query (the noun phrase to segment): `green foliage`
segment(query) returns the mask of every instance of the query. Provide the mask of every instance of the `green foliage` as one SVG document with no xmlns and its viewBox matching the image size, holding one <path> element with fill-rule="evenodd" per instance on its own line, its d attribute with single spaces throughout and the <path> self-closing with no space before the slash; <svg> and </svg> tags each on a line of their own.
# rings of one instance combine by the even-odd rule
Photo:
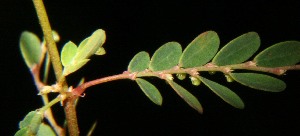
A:
<svg viewBox="0 0 300 136">
<path fill-rule="evenodd" d="M 128 71 L 131 72 L 140 72 L 148 68 L 150 63 L 150 58 L 148 53 L 144 51 L 142 51 L 140 52 L 133 57 L 133 58 L 130 62 L 128 66 Z"/>
<path fill-rule="evenodd" d="M 199 113 L 203 113 L 203 109 L 202 106 L 196 97 L 186 90 L 186 89 L 179 85 L 175 82 L 171 80 L 167 80 L 167 81 L 170 85 L 181 98 L 186 102 L 193 108 L 199 112 Z"/>
<path fill-rule="evenodd" d="M 61 52 L 61 61 L 64 67 L 63 73 L 64 77 L 76 71 L 86 64 L 89 60 L 90 55 L 101 55 L 105 54 L 105 50 L 102 46 L 104 43 L 106 39 L 105 31 L 101 29 L 98 29 L 89 37 L 83 40 L 77 48 L 77 45 L 72 42 L 69 42 L 65 44 Z"/>
<path fill-rule="evenodd" d="M 180 44 L 176 42 L 168 42 L 155 51 L 154 55 L 152 57 L 150 62 L 149 69 L 153 71 L 159 71 L 163 70 L 170 69 L 177 65 L 180 57 L 182 53 L 182 49 Z"/>
<path fill-rule="evenodd" d="M 181 45 L 177 42 L 168 42 L 156 50 L 151 58 L 148 52 L 142 51 L 138 53 L 133 57 L 128 66 L 127 71 L 122 74 L 122 78 L 116 75 L 112 78 L 101 79 L 97 81 L 104 82 L 126 78 L 134 80 L 138 85 L 146 96 L 154 103 L 161 106 L 163 99 L 157 87 L 143 78 L 151 76 L 165 80 L 173 89 L 187 104 L 200 113 L 204 113 L 202 106 L 196 97 L 191 93 L 173 80 L 173 73 L 179 80 L 183 80 L 189 75 L 192 85 L 199 86 L 202 82 L 219 97 L 229 104 L 236 108 L 243 109 L 245 104 L 238 95 L 230 89 L 216 82 L 210 80 L 202 76 L 199 72 L 207 71 L 212 75 L 216 72 L 223 72 L 228 82 L 236 81 L 241 84 L 255 89 L 271 92 L 279 92 L 285 89 L 286 85 L 283 81 L 263 73 L 254 73 L 254 71 L 265 72 L 276 74 L 275 71 L 286 71 L 280 66 L 289 66 L 294 65 L 300 62 L 300 42 L 296 41 L 289 41 L 278 43 L 266 49 L 258 54 L 253 61 L 246 62 L 258 49 L 260 45 L 260 38 L 256 32 L 248 32 L 236 38 L 229 42 L 218 52 L 220 41 L 216 32 L 212 31 L 208 31 L 201 34 L 197 37 L 182 51 Z M 66 43 L 62 49 L 61 54 L 61 62 L 64 67 L 63 76 L 66 76 L 78 70 L 88 62 L 91 55 L 104 55 L 106 50 L 102 47 L 106 38 L 104 30 L 98 29 L 89 37 L 83 40 L 78 46 L 71 41 Z M 42 122 L 43 118 L 43 113 L 37 110 L 28 113 L 24 119 L 19 124 L 20 130 L 16 132 L 15 136 L 29 136 L 33 135 L 44 136 L 52 136 L 56 135 L 50 126 Z M 26 63 L 29 68 L 41 62 L 41 42 L 35 34 L 26 31 L 21 34 L 20 43 L 21 52 Z M 251 70 L 253 73 L 241 71 L 238 70 Z M 93 81 L 93 85 L 98 84 Z M 87 89 L 82 87 L 78 89 Z M 46 108 L 52 107 L 48 105 Z"/>
<path fill-rule="evenodd" d="M 31 69 L 35 64 L 38 64 L 41 58 L 41 51 L 42 53 L 41 46 L 41 42 L 39 38 L 33 33 L 26 31 L 24 31 L 21 35 L 20 39 L 20 43 L 19 43 L 21 51 L 21 53 L 25 61 L 27 66 Z"/>
<path fill-rule="evenodd" d="M 283 81 L 273 77 L 267 75 L 255 73 L 230 73 L 231 77 L 236 81 L 246 86 L 248 86 L 255 89 L 266 91 L 274 92 L 278 92 L 282 91 L 286 88 L 286 84 Z"/>
<path fill-rule="evenodd" d="M 43 117 L 43 114 L 38 111 L 32 111 L 28 113 L 22 121 L 20 121 L 19 126 L 20 130 L 16 132 L 15 136 L 27 136 L 36 135 L 38 133 L 40 125 L 41 125 Z"/>
<path fill-rule="evenodd" d="M 255 32 L 249 32 L 247 33 L 242 35 L 236 38 L 225 45 L 216 55 L 212 61 L 215 64 L 219 66 L 221 66 L 235 64 L 241 63 L 249 59 L 258 49 L 260 45 L 260 39 L 257 33 Z"/>
<path fill-rule="evenodd" d="M 160 93 L 156 87 L 154 85 L 147 81 L 141 78 L 137 78 L 136 81 L 139 86 L 146 96 L 154 103 L 158 105 L 162 105 L 162 97 Z"/>
<path fill-rule="evenodd" d="M 220 41 L 216 32 L 212 31 L 208 31 L 201 34 L 197 37 L 181 52 L 182 47 L 176 42 L 170 42 L 161 46 L 160 48 L 156 50 L 151 59 L 151 61 L 148 53 L 143 51 L 136 54 L 130 62 L 127 70 L 132 73 L 135 72 L 137 78 L 135 79 L 148 98 L 158 105 L 161 105 L 162 98 L 154 85 L 146 81 L 139 78 L 145 76 L 155 76 L 167 81 L 179 96 L 185 100 L 189 105 L 202 114 L 202 107 L 196 97 L 175 82 L 173 80 L 172 74 L 176 74 L 177 79 L 184 80 L 189 73 L 192 85 L 198 86 L 202 82 L 208 87 L 217 95 L 226 102 L 236 108 L 242 109 L 244 108 L 244 104 L 241 98 L 234 92 L 230 89 L 220 84 L 199 75 L 198 71 L 207 71 L 214 74 L 217 70 L 223 72 L 228 82 L 233 82 L 234 80 L 244 85 L 255 89 L 273 92 L 283 91 L 286 87 L 284 82 L 269 75 L 254 73 L 239 73 L 234 71 L 233 69 L 237 70 L 250 68 L 249 70 L 273 73 L 269 70 L 265 71 L 260 67 L 256 67 L 255 62 L 258 66 L 271 67 L 294 65 L 300 61 L 300 42 L 294 41 L 289 41 L 276 44 L 263 51 L 256 56 L 253 61 L 246 62 L 258 49 L 260 45 L 260 40 L 259 35 L 255 32 L 248 32 L 236 38 L 229 42 L 217 53 Z M 155 100 L 159 95 L 160 101 Z M 155 92 L 155 94 L 149 94 L 149 92 Z"/>
<path fill-rule="evenodd" d="M 269 67 L 276 67 L 293 65 L 299 62 L 300 60 L 300 42 L 298 41 L 284 41 L 286 42 L 282 42 L 272 45 L 274 46 L 271 46 L 260 53 L 254 58 L 254 60 L 258 66 Z"/>
<path fill-rule="evenodd" d="M 182 56 L 180 58 L 179 65 L 180 67 L 189 68 L 194 67 L 201 66 L 205 64 L 211 60 L 217 52 L 220 42 L 219 38 L 216 32 L 212 31 L 208 31 L 201 34 L 192 41 L 186 48 L 183 52 Z"/>
<path fill-rule="evenodd" d="M 217 95 L 221 98 L 226 102 L 234 107 L 241 109 L 245 108 L 244 107 L 244 104 L 240 97 L 228 88 L 217 83 L 207 79 L 203 77 L 199 77 L 202 82 L 208 87 Z"/>
<path fill-rule="evenodd" d="M 73 59 L 77 52 L 77 48 L 76 44 L 72 43 L 74 42 L 69 41 L 69 42 L 65 44 L 61 52 L 61 61 L 63 66 L 67 66 L 72 64 L 71 63 Z"/>
</svg>

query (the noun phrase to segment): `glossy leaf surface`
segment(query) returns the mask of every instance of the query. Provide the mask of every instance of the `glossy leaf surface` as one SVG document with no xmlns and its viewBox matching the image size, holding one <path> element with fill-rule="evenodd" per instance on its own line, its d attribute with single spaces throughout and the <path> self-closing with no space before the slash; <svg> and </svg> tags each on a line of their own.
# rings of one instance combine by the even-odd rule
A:
<svg viewBox="0 0 300 136">
<path fill-rule="evenodd" d="M 162 105 L 162 97 L 160 93 L 156 87 L 154 85 L 147 81 L 141 78 L 137 78 L 136 81 L 139 86 L 146 96 L 153 102 L 158 105 Z"/>
<path fill-rule="evenodd" d="M 139 72 L 143 71 L 149 67 L 150 59 L 150 57 L 148 53 L 144 51 L 142 51 L 138 53 L 133 57 L 128 66 L 128 71 L 131 72 Z"/>
<path fill-rule="evenodd" d="M 254 60 L 258 66 L 267 67 L 276 67 L 293 65 L 299 62 L 300 62 L 300 42 L 298 41 L 284 41 L 286 42 L 281 42 L 274 45 L 266 49 L 257 55 L 254 59 Z"/>
<path fill-rule="evenodd" d="M 225 45 L 217 54 L 214 58 L 212 62 L 217 65 L 220 66 L 235 64 L 241 63 L 249 59 L 258 49 L 260 45 L 260 40 L 259 35 L 255 32 L 249 32 L 247 33 L 242 35 L 236 38 Z"/>
<path fill-rule="evenodd" d="M 180 67 L 189 68 L 194 67 L 201 66 L 205 64 L 211 60 L 215 55 L 218 50 L 220 42 L 219 38 L 216 32 L 212 31 L 208 31 L 201 34 L 197 37 L 187 46 L 183 52 L 181 57 L 180 58 L 179 65 Z"/>
<path fill-rule="evenodd" d="M 244 108 L 244 104 L 240 97 L 235 93 L 228 88 L 215 82 L 210 80 L 203 77 L 200 77 L 200 80 L 208 87 L 217 95 L 221 98 L 226 102 L 236 108 L 242 109 Z"/>
<path fill-rule="evenodd" d="M 177 65 L 180 57 L 182 53 L 182 49 L 180 44 L 176 42 L 168 42 L 155 51 L 155 52 L 151 59 L 149 67 L 152 71 L 158 71 L 163 70 L 170 69 Z"/>
<path fill-rule="evenodd" d="M 286 88 L 286 84 L 283 81 L 268 75 L 261 74 L 255 73 L 230 73 L 231 77 L 236 81 L 244 85 L 255 89 L 267 91 L 272 92 L 278 92 L 282 91 Z"/>
<path fill-rule="evenodd" d="M 193 108 L 199 112 L 199 113 L 203 113 L 203 109 L 201 104 L 200 103 L 197 98 L 184 88 L 173 81 L 171 80 L 167 80 L 167 81 L 170 85 L 181 98 L 186 102 Z"/>
<path fill-rule="evenodd" d="M 39 63 L 41 56 L 41 43 L 39 38 L 33 33 L 26 31 L 25 31 L 21 34 L 20 41 L 20 47 L 21 53 L 25 61 L 27 66 L 30 68 L 32 68 L 34 65 Z"/>
<path fill-rule="evenodd" d="M 61 57 L 62 65 L 65 66 L 70 65 L 73 60 L 73 59 L 77 52 L 77 47 L 74 43 L 70 41 L 71 42 L 66 43 L 62 49 L 61 53 Z"/>
</svg>

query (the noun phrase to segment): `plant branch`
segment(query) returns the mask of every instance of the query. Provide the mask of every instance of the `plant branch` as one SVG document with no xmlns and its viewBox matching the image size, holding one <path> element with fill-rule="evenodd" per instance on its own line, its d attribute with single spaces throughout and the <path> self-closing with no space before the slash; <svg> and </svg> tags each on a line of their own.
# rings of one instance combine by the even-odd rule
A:
<svg viewBox="0 0 300 136">
<path fill-rule="evenodd" d="M 47 44 L 46 44 L 50 59 L 52 63 L 54 70 L 55 75 L 59 86 L 63 86 L 62 87 L 61 93 L 66 93 L 68 88 L 65 77 L 63 76 L 62 71 L 62 63 L 61 65 L 59 54 L 56 45 L 55 41 L 53 38 L 52 31 L 48 17 L 42 0 L 33 0 L 34 6 L 36 10 L 39 21 L 45 38 Z M 67 119 L 68 126 L 70 135 L 78 136 L 79 134 L 79 130 L 77 120 L 75 106 L 74 108 L 73 104 L 76 99 L 71 98 L 67 98 L 65 104 L 65 111 Z"/>
<path fill-rule="evenodd" d="M 141 72 L 137 72 L 131 73 L 127 71 L 126 71 L 121 74 L 106 77 L 97 79 L 84 83 L 77 87 L 72 90 L 73 95 L 78 96 L 83 96 L 84 91 L 88 88 L 95 85 L 101 84 L 107 82 L 116 81 L 114 80 L 128 79 L 135 80 L 135 78 L 140 77 L 150 77 L 150 76 L 159 78 L 164 79 L 166 74 L 170 74 L 187 73 L 193 76 L 200 74 L 197 72 L 210 71 L 217 71 L 225 73 L 223 74 L 228 74 L 233 71 L 236 70 L 246 70 L 262 72 L 269 73 L 277 75 L 282 75 L 288 70 L 300 70 L 300 64 L 291 66 L 276 67 L 272 68 L 268 67 L 262 67 L 256 66 L 254 62 L 250 61 L 244 63 L 240 64 L 231 65 L 223 66 L 217 66 L 210 63 L 206 64 L 208 65 L 192 68 L 188 68 L 184 69 L 177 66 L 171 69 L 160 71 L 151 71 L 147 69 Z"/>
</svg>

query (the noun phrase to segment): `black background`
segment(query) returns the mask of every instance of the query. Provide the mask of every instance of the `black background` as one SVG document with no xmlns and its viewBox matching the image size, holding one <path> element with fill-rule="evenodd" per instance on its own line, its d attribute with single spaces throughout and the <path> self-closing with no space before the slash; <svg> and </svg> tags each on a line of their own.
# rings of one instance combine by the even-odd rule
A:
<svg viewBox="0 0 300 136">
<path fill-rule="evenodd" d="M 88 80 L 121 73 L 125 71 L 130 60 L 137 52 L 144 50 L 151 54 L 164 43 L 171 41 L 178 41 L 184 47 L 199 34 L 208 30 L 215 30 L 219 35 L 222 46 L 237 36 L 250 31 L 257 31 L 261 38 L 261 50 L 275 43 L 287 40 L 300 40 L 300 3 L 296 1 L 285 1 L 281 2 L 269 1 L 242 1 L 238 2 L 205 0 L 197 1 L 137 1 L 103 0 L 67 1 L 55 0 L 44 0 L 53 29 L 57 30 L 61 37 L 59 48 L 70 39 L 77 44 L 83 39 L 99 28 L 106 30 L 107 40 L 104 46 L 107 52 L 106 56 L 93 57 L 91 62 L 78 72 L 68 77 L 68 82 L 73 85 L 83 76 Z M 97 119 L 98 125 L 94 135 L 202 135 L 206 136 L 213 135 L 227 136 L 236 135 L 244 136 L 261 135 L 299 135 L 300 126 L 299 107 L 300 103 L 299 96 L 300 84 L 298 71 L 291 71 L 279 78 L 287 82 L 286 91 L 279 93 L 271 93 L 250 89 L 235 83 L 227 83 L 221 74 L 206 77 L 218 81 L 232 89 L 243 99 L 246 105 L 244 110 L 235 109 L 224 102 L 203 85 L 196 87 L 190 85 L 188 80 L 180 83 L 194 94 L 200 101 L 204 108 L 204 115 L 199 114 L 187 105 L 165 82 L 158 80 L 152 80 L 161 92 L 164 98 L 164 104 L 160 107 L 150 102 L 134 82 L 128 80 L 112 82 L 93 87 L 87 90 L 86 97 L 82 98 L 77 108 L 81 135 L 85 135 L 93 122 Z M 41 101 L 36 91 L 30 74 L 19 52 L 18 42 L 21 31 L 28 30 L 42 35 L 31 0 L 1 0 L 0 9 L 1 73 L 1 125 L 0 129 L 1 135 L 12 135 L 18 130 L 18 122 L 30 111 L 42 106 Z M 64 117 L 61 106 L 57 104 L 54 111 L 61 125 Z M 50 82 L 54 83 L 52 76 Z M 55 93 L 50 96 L 55 98 Z"/>
</svg>

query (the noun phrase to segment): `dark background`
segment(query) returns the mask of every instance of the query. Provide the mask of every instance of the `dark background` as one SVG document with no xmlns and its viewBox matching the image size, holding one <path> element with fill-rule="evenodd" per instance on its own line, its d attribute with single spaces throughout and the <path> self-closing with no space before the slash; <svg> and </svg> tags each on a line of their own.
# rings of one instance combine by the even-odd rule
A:
<svg viewBox="0 0 300 136">
<path fill-rule="evenodd" d="M 138 52 L 144 50 L 151 54 L 164 43 L 171 41 L 177 41 L 182 44 L 183 48 L 199 34 L 208 30 L 215 30 L 219 35 L 222 46 L 237 36 L 250 31 L 257 31 L 261 38 L 261 50 L 275 43 L 287 40 L 300 40 L 300 3 L 296 1 L 243 1 L 239 2 L 206 0 L 196 1 L 140 1 L 102 0 L 68 1 L 53 0 L 45 0 L 45 4 L 49 14 L 53 29 L 57 30 L 62 38 L 58 45 L 60 49 L 63 44 L 70 40 L 78 44 L 83 39 L 99 28 L 106 30 L 107 38 L 105 45 L 107 55 L 98 57 L 92 57 L 92 61 L 81 70 L 68 78 L 69 83 L 73 85 L 83 76 L 90 80 L 110 75 L 122 73 L 126 68 L 131 58 Z M 156 106 L 146 97 L 134 82 L 128 80 L 112 82 L 93 87 L 87 90 L 86 97 L 82 98 L 77 108 L 81 134 L 85 135 L 93 122 L 97 119 L 98 125 L 94 135 L 199 135 L 208 136 L 213 135 L 226 136 L 237 135 L 241 136 L 276 135 L 280 136 L 287 135 L 299 135 L 300 125 L 299 108 L 300 102 L 299 98 L 300 88 L 299 71 L 291 71 L 279 78 L 287 82 L 287 89 L 280 93 L 271 93 L 250 89 L 235 83 L 227 83 L 221 74 L 206 77 L 220 82 L 232 89 L 243 99 L 246 105 L 244 110 L 236 109 L 224 102 L 203 85 L 196 87 L 190 85 L 188 80 L 180 83 L 198 98 L 204 107 L 204 115 L 199 114 L 191 108 L 163 81 L 153 80 L 164 97 L 163 107 Z M 18 122 L 30 111 L 42 106 L 40 98 L 37 94 L 30 74 L 19 52 L 18 42 L 21 31 L 28 30 L 42 35 L 31 0 L 1 0 L 0 5 L 1 76 L 1 125 L 0 129 L 1 135 L 12 135 L 18 130 Z M 61 106 L 57 104 L 54 111 L 61 125 L 64 117 Z M 52 78 L 51 83 L 55 83 Z M 54 93 L 51 97 L 55 97 Z"/>
</svg>

